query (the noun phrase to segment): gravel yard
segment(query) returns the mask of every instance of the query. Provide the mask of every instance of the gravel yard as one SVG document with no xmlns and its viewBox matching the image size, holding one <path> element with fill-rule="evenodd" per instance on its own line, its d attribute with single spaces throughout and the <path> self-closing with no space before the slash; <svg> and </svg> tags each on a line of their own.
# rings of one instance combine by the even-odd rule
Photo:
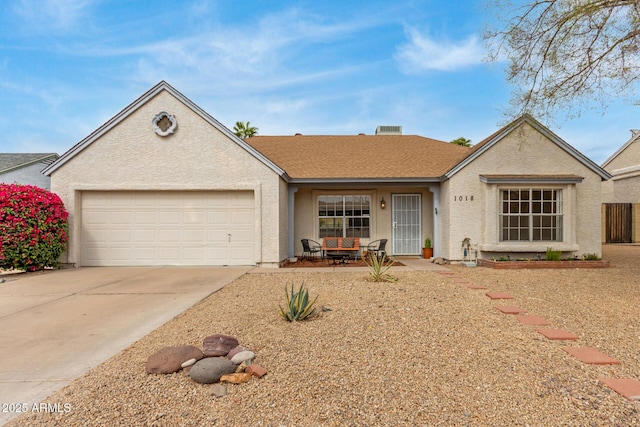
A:
<svg viewBox="0 0 640 427">
<path fill-rule="evenodd" d="M 512 426 L 574 425 L 579 426 L 640 426 L 640 402 L 630 402 L 599 382 L 598 378 L 640 378 L 640 246 L 604 246 L 604 258 L 611 260 L 611 268 L 576 270 L 497 270 L 448 266 L 457 276 L 495 292 L 511 292 L 514 300 L 492 301 L 484 295 L 488 291 L 468 289 L 463 282 L 434 272 L 397 272 L 398 283 L 370 283 L 365 272 L 247 274 L 161 327 L 50 397 L 48 401 L 71 409 L 62 413 L 32 413 L 9 422 L 9 426 L 193 426 L 216 425 L 241 426 L 421 426 L 425 425 Z M 255 362 L 269 370 L 267 376 L 239 385 L 228 385 L 228 396 L 216 399 L 211 394 L 211 386 L 196 383 L 182 373 L 148 376 L 143 367 L 148 356 L 165 346 L 189 344 L 201 347 L 203 338 L 214 333 L 230 334 L 257 353 Z M 312 297 L 319 294 L 318 305 L 332 309 L 312 320 L 290 324 L 278 315 L 278 306 L 284 302 L 284 285 L 305 283 Z M 516 305 L 551 322 L 550 328 L 562 328 L 580 336 L 579 341 L 550 341 L 534 331 L 539 327 L 525 325 L 493 308 L 497 305 Z M 591 346 L 622 362 L 618 365 L 586 365 L 561 350 L 567 346 Z"/>
</svg>

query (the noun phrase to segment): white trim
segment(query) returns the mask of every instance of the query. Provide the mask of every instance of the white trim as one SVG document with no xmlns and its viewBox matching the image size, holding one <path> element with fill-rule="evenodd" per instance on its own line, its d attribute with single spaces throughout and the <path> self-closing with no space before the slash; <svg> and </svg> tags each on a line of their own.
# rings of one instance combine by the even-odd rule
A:
<svg viewBox="0 0 640 427">
<path fill-rule="evenodd" d="M 155 133 L 160 136 L 164 137 L 174 133 L 174 132 L 177 127 L 177 122 L 174 116 L 164 111 L 162 111 L 153 117 L 152 123 Z M 166 130 L 162 130 L 158 125 L 158 124 L 163 118 L 167 118 L 171 124 Z"/>
</svg>

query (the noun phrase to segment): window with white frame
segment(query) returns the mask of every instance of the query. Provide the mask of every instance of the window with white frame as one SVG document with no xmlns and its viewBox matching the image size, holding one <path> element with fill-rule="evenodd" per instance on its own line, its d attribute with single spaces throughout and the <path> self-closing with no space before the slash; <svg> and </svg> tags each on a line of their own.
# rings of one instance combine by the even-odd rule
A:
<svg viewBox="0 0 640 427">
<path fill-rule="evenodd" d="M 562 190 L 549 188 L 509 188 L 500 190 L 500 199 L 501 203 L 500 218 L 501 230 L 500 241 L 544 241 L 557 242 L 563 240 L 563 205 Z"/>
<path fill-rule="evenodd" d="M 371 197 L 367 195 L 324 195 L 318 197 L 319 237 L 353 237 L 370 238 L 370 217 Z"/>
</svg>

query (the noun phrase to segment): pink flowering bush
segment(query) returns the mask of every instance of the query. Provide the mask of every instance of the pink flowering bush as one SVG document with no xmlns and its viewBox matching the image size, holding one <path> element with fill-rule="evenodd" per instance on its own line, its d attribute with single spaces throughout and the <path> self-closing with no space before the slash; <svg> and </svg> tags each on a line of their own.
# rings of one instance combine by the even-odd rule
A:
<svg viewBox="0 0 640 427">
<path fill-rule="evenodd" d="M 31 185 L 0 184 L 0 268 L 8 269 L 13 268 L 33 271 L 57 265 L 59 257 L 65 249 L 68 240 L 67 223 L 68 214 L 58 196 L 46 190 Z"/>
</svg>

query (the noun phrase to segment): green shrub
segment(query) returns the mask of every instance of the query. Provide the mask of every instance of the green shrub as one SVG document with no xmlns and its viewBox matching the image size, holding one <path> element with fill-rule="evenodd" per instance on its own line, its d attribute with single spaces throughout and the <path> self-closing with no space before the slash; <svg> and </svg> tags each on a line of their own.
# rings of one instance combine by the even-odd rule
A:
<svg viewBox="0 0 640 427">
<path fill-rule="evenodd" d="M 292 284 L 290 292 L 285 285 L 286 303 L 286 309 L 280 306 L 280 313 L 282 317 L 291 322 L 298 320 L 304 320 L 314 315 L 316 310 L 313 306 L 317 300 L 318 296 L 312 301 L 309 301 L 308 290 L 304 289 L 304 285 L 301 285 L 299 291 L 294 293 L 294 288 Z"/>
<path fill-rule="evenodd" d="M 586 253 L 588 254 L 583 254 L 582 258 L 585 260 L 599 260 L 601 259 L 599 255 L 596 253 Z"/>
<path fill-rule="evenodd" d="M 562 255 L 561 251 L 556 251 L 551 248 L 547 248 L 546 253 L 546 258 L 544 258 L 548 261 L 560 261 L 561 259 L 561 255 Z"/>
<path fill-rule="evenodd" d="M 30 271 L 56 266 L 59 258 L 65 249 L 68 240 L 67 229 L 67 220 L 68 214 L 58 196 L 46 190 L 34 186 L 10 184 L 0 184 L 0 268 L 11 269 L 22 269 Z"/>
<path fill-rule="evenodd" d="M 374 253 L 369 253 L 362 259 L 369 268 L 369 274 L 372 281 L 376 282 L 380 282 L 384 281 L 389 282 L 396 282 L 397 278 L 394 277 L 387 273 L 390 270 L 394 263 L 394 261 L 386 256 L 384 253 L 381 257 L 377 257 Z"/>
</svg>

